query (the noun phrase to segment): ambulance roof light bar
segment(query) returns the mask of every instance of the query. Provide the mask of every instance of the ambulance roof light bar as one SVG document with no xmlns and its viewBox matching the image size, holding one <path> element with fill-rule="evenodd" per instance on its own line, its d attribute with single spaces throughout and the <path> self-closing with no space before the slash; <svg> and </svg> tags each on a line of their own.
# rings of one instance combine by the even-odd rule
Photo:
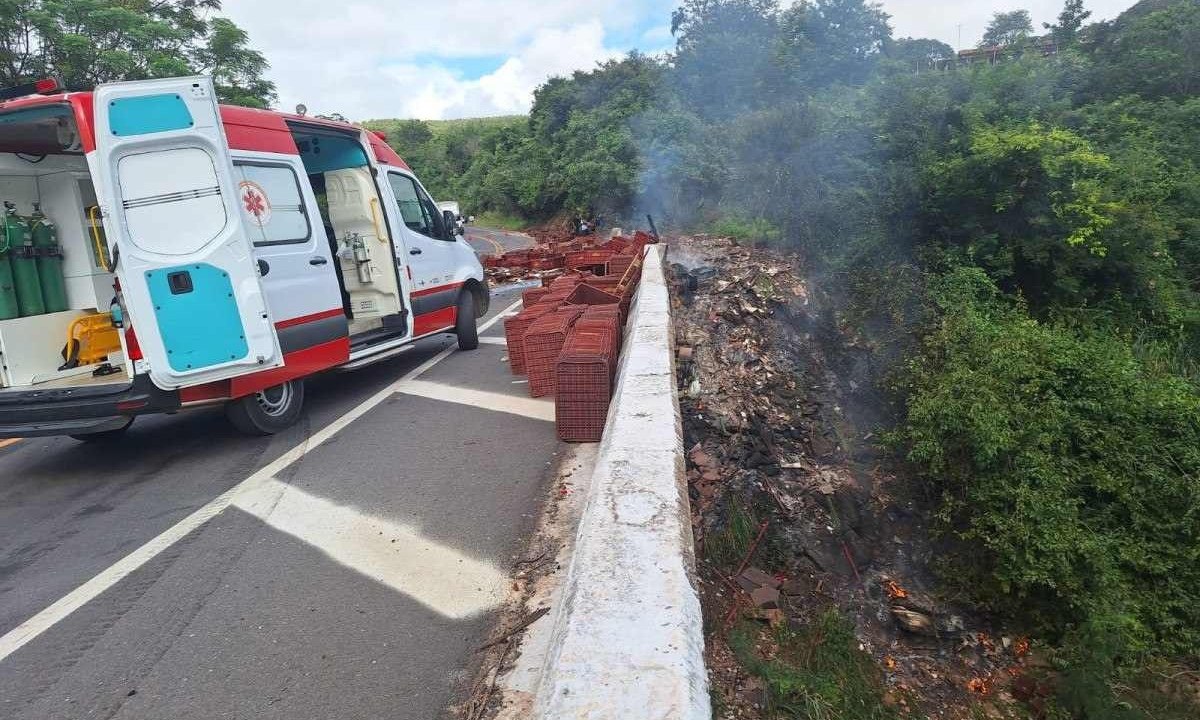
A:
<svg viewBox="0 0 1200 720">
<path fill-rule="evenodd" d="M 35 94 L 46 95 L 62 91 L 62 83 L 56 78 L 45 78 L 33 82 L 0 89 L 0 102 Z"/>
</svg>

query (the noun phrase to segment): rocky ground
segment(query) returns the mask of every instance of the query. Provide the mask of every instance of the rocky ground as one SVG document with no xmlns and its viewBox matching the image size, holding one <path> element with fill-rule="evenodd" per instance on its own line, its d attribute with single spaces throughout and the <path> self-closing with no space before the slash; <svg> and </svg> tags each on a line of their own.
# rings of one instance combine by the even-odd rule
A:
<svg viewBox="0 0 1200 720">
<path fill-rule="evenodd" d="M 1006 636 L 937 597 L 929 567 L 936 551 L 927 534 L 922 497 L 878 445 L 880 432 L 889 424 L 888 405 L 877 395 L 871 346 L 840 320 L 819 288 L 809 283 L 797 259 L 779 252 L 741 247 L 728 239 L 694 236 L 674 239 L 667 258 L 673 263 L 679 380 L 694 528 L 700 558 L 708 651 L 719 718 L 808 717 L 783 708 L 779 680 L 757 665 L 789 654 L 783 646 L 794 633 L 804 635 L 833 607 L 853 623 L 853 644 L 879 668 L 871 674 L 886 714 L 935 718 L 1010 717 L 1031 664 L 1028 640 Z M 740 638 L 753 637 L 749 658 L 744 641 L 729 642 L 734 629 Z"/>
</svg>

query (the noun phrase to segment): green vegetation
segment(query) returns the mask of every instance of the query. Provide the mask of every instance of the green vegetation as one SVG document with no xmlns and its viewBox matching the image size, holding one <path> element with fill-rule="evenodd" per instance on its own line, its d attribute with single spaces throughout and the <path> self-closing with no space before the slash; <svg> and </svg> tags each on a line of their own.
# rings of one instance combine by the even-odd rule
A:
<svg viewBox="0 0 1200 720">
<path fill-rule="evenodd" d="M 759 521 L 751 509 L 746 507 L 740 500 L 733 499 L 725 514 L 725 524 L 719 531 L 709 534 L 706 538 L 704 555 L 709 562 L 726 572 L 733 572 L 740 564 L 750 550 L 758 530 Z"/>
<path fill-rule="evenodd" d="M 831 608 L 823 612 L 808 625 L 798 630 L 781 627 L 774 631 L 770 640 L 773 652 L 767 658 L 759 649 L 760 630 L 753 623 L 744 622 L 735 627 L 729 638 L 730 646 L 746 671 L 762 680 L 766 689 L 769 709 L 780 716 L 800 720 L 888 720 L 898 716 L 882 703 L 883 685 L 879 670 L 870 656 L 859 650 L 852 623 Z"/>
<path fill-rule="evenodd" d="M 1095 330 L 1078 331 L 1060 324 L 1039 322 L 1005 299 L 981 268 L 959 268 L 936 281 L 933 293 L 941 320 L 909 367 L 908 424 L 904 431 L 912 459 L 926 470 L 929 483 L 944 496 L 942 521 L 964 544 L 948 578 L 981 605 L 1050 631 L 1102 624 L 1106 635 L 1123 643 L 1123 655 L 1148 650 L 1186 655 L 1200 645 L 1200 610 L 1193 601 L 1200 579 L 1196 538 L 1200 532 L 1200 518 L 1193 513 L 1200 490 L 1200 397 L 1186 380 L 1146 370 L 1122 336 Z"/>
<path fill-rule="evenodd" d="M 505 117 L 447 121 L 371 120 L 365 126 L 387 132 L 389 142 L 421 177 L 434 197 L 459 200 L 465 209 L 478 215 L 488 211 L 540 221 L 562 211 L 583 212 L 590 209 L 611 215 L 630 208 L 639 189 L 638 148 L 630 122 L 650 108 L 662 73 L 661 62 L 635 54 L 624 60 L 605 63 L 596 73 L 577 72 L 571 79 L 553 78 L 538 90 L 530 117 Z"/>
<path fill-rule="evenodd" d="M 0 0 L 0 88 L 49 76 L 59 76 L 71 90 L 88 90 L 102 82 L 191 75 L 199 73 L 212 74 L 222 102 L 265 108 L 275 100 L 275 85 L 261 77 L 269 66 L 263 55 L 249 47 L 247 34 L 227 18 L 208 16 L 221 9 L 221 0 L 121 0 Z"/>
<path fill-rule="evenodd" d="M 669 59 L 633 55 L 540 87 L 529 119 L 486 130 L 449 188 L 474 211 L 494 210 L 536 219 L 589 207 L 625 220 L 651 211 L 664 226 L 709 231 L 796 249 L 825 277 L 846 280 L 830 289 L 889 357 L 905 358 L 891 378 L 903 420 L 892 435 L 930 497 L 940 498 L 934 523 L 953 552 L 944 558 L 946 585 L 1022 630 L 1035 632 L 1055 648 L 1060 670 L 1058 717 L 1088 718 L 1148 717 L 1156 701 L 1131 695 L 1146 667 L 1165 661 L 1195 665 L 1200 654 L 1200 402 L 1200 89 L 1200 4 L 1192 0 L 1144 0 L 1112 22 L 1089 24 L 1085 3 L 1070 0 L 1040 38 L 1022 10 L 998 14 L 980 44 L 995 44 L 997 63 L 956 64 L 948 46 L 932 40 L 892 37 L 886 13 L 864 0 L 686 0 L 672 18 L 677 47 Z M 734 517 L 727 538 L 711 538 L 709 552 L 728 557 L 746 542 L 746 523 Z M 791 696 L 782 681 L 773 692 L 802 707 L 811 685 Z"/>
<path fill-rule="evenodd" d="M 417 173 L 432 195 L 439 199 L 460 201 L 464 211 L 478 215 L 484 210 L 491 210 L 495 218 L 510 218 L 508 226 L 520 224 L 509 208 L 481 202 L 470 180 L 486 172 L 496 164 L 495 152 L 507 136 L 520 132 L 527 122 L 525 116 L 502 116 L 498 117 L 434 121 L 412 120 L 373 120 L 363 123 L 364 127 L 385 132 L 389 143 Z"/>
<path fill-rule="evenodd" d="M 529 221 L 519 217 L 489 210 L 475 216 L 476 218 L 476 224 L 482 227 L 493 228 L 512 231 L 521 231 L 527 229 L 531 224 Z"/>
</svg>

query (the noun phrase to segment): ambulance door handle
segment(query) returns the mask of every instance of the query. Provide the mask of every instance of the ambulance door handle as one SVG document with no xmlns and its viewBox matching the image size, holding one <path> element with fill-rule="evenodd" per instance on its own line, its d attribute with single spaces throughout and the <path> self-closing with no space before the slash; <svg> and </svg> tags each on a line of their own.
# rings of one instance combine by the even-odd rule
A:
<svg viewBox="0 0 1200 720">
<path fill-rule="evenodd" d="M 423 251 L 421 249 L 417 248 L 418 249 L 412 249 L 408 252 L 412 255 L 418 255 L 422 254 Z"/>
<path fill-rule="evenodd" d="M 313 266 L 318 266 L 327 264 L 327 259 L 321 256 L 316 256 L 309 259 L 309 264 Z"/>
</svg>

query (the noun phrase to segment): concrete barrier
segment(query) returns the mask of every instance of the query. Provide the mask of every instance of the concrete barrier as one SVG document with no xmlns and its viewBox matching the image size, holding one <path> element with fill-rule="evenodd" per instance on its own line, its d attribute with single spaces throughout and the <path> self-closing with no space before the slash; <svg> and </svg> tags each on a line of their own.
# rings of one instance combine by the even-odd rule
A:
<svg viewBox="0 0 1200 720">
<path fill-rule="evenodd" d="M 596 461 L 536 697 L 534 717 L 549 720 L 708 720 L 712 714 L 704 659 L 701 609 L 696 589 L 695 562 L 675 378 L 670 301 L 663 269 L 664 246 L 648 246 L 641 284 L 630 315 L 615 394 Z"/>
</svg>

